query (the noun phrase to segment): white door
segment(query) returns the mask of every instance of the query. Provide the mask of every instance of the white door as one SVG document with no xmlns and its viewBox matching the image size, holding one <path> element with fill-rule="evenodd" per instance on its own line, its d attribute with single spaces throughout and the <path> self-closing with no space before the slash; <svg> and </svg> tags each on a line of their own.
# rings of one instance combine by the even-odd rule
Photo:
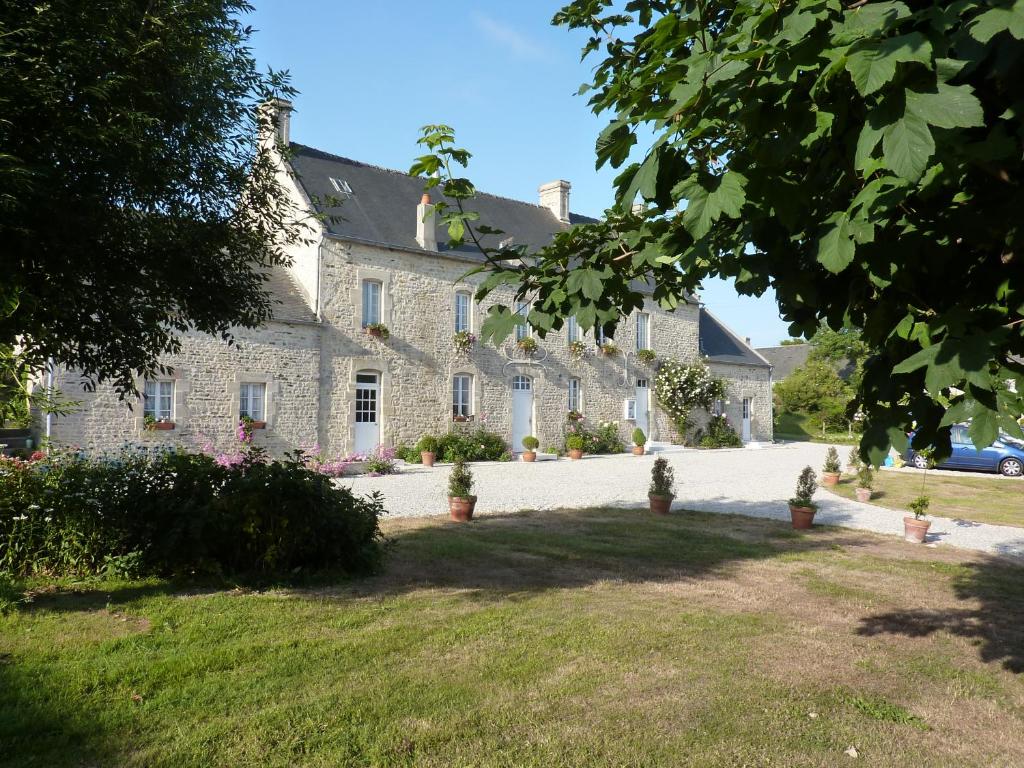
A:
<svg viewBox="0 0 1024 768">
<path fill-rule="evenodd" d="M 533 434 L 533 403 L 532 380 L 529 376 L 518 375 L 513 377 L 512 384 L 512 450 L 517 453 L 524 450 L 522 439 Z"/>
<path fill-rule="evenodd" d="M 354 453 L 369 454 L 380 444 L 379 406 L 380 379 L 378 373 L 366 372 L 356 373 Z"/>
<path fill-rule="evenodd" d="M 636 427 L 640 428 L 644 433 L 646 437 L 650 438 L 649 423 L 649 384 L 647 379 L 637 379 L 636 383 L 635 398 L 636 402 L 635 411 L 635 421 Z"/>
<path fill-rule="evenodd" d="M 742 440 L 748 443 L 751 439 L 751 398 L 744 398 L 742 401 Z"/>
</svg>

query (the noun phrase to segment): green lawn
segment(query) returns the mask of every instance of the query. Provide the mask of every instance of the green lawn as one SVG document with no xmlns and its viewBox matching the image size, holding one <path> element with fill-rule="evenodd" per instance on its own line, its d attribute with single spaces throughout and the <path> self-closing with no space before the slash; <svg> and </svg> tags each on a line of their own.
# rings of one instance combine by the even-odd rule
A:
<svg viewBox="0 0 1024 768">
<path fill-rule="evenodd" d="M 901 473 L 889 471 L 875 471 L 874 476 L 874 491 L 871 503 L 906 513 L 910 501 L 923 494 L 928 495 L 931 500 L 929 515 L 986 523 L 1024 527 L 1024 480 L 1009 480 L 971 473 L 959 473 L 955 475 L 928 474 L 926 479 L 922 473 Z M 843 477 L 838 486 L 828 489 L 849 498 L 855 498 L 855 480 L 851 477 Z"/>
<path fill-rule="evenodd" d="M 394 542 L 386 574 L 366 580 L 315 588 L 269 590 L 184 588 L 164 582 L 82 584 L 74 591 L 44 592 L 0 620 L 0 765 L 50 766 L 822 766 L 855 764 L 843 751 L 856 746 L 859 764 L 877 766 L 1024 766 L 1024 567 L 948 549 L 932 550 L 861 532 L 822 528 L 800 535 L 773 521 L 688 513 L 657 520 L 640 511 L 596 511 L 489 516 L 462 527 L 438 519 L 390 521 L 386 528 Z"/>
<path fill-rule="evenodd" d="M 859 440 L 859 436 L 850 437 L 848 431 L 828 431 L 823 434 L 821 423 L 816 417 L 808 414 L 785 411 L 781 411 L 776 414 L 776 425 L 774 431 L 774 436 L 776 440 L 799 441 L 804 442 L 808 441 L 835 444 L 856 444 Z"/>
</svg>

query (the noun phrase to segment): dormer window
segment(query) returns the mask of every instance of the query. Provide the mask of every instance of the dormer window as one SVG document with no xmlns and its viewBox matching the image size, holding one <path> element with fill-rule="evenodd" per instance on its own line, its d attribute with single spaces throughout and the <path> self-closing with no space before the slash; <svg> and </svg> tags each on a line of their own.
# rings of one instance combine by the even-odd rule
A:
<svg viewBox="0 0 1024 768">
<path fill-rule="evenodd" d="M 351 197 L 353 194 L 352 188 L 346 180 L 335 177 L 330 177 L 330 182 L 335 191 L 340 195 L 344 197 Z"/>
</svg>

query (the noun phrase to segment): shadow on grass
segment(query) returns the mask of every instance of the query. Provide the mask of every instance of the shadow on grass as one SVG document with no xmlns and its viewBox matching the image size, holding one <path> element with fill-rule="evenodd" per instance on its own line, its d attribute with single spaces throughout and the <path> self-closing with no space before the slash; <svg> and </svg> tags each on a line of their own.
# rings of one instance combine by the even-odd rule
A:
<svg viewBox="0 0 1024 768">
<path fill-rule="evenodd" d="M 986 662 L 1000 662 L 1005 669 L 1018 674 L 1024 672 L 1024 568 L 1000 558 L 985 557 L 967 566 L 965 572 L 956 577 L 953 586 L 956 597 L 972 606 L 950 610 L 913 610 L 889 612 L 868 617 L 862 620 L 859 634 L 870 636 L 895 634 L 911 637 L 926 637 L 938 632 L 944 632 L 971 640 L 979 649 L 979 657 Z M 1009 547 L 1019 547 L 1023 541 Z"/>
</svg>

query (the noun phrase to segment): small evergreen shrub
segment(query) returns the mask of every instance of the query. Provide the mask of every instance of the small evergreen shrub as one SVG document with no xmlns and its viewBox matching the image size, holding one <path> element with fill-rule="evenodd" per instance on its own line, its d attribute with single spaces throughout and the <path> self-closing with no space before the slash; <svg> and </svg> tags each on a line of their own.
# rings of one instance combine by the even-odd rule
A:
<svg viewBox="0 0 1024 768">
<path fill-rule="evenodd" d="M 834 446 L 830 446 L 827 451 L 822 471 L 826 473 L 839 473 L 841 470 L 841 465 L 839 455 L 837 450 Z"/>
<path fill-rule="evenodd" d="M 817 481 L 816 474 L 810 466 L 806 466 L 802 471 L 798 479 L 795 496 L 788 501 L 792 506 L 799 507 L 804 507 L 816 510 L 817 506 L 812 500 L 813 495 L 817 489 Z"/>
<path fill-rule="evenodd" d="M 921 495 L 912 500 L 908 505 L 909 510 L 914 514 L 915 519 L 920 519 L 925 516 L 930 505 L 930 498 L 925 495 Z"/>
<path fill-rule="evenodd" d="M 439 438 L 436 454 L 439 461 L 452 462 L 459 458 L 465 461 L 497 461 L 510 460 L 509 446 L 503 437 L 482 427 L 478 427 L 472 431 L 456 429 Z"/>
<path fill-rule="evenodd" d="M 649 490 L 649 494 L 654 496 L 669 497 L 674 497 L 675 491 L 674 471 L 667 461 L 664 457 L 658 457 L 653 464 L 651 476 L 651 482 Z"/>
<path fill-rule="evenodd" d="M 737 447 L 742 447 L 742 440 L 733 428 L 724 415 L 713 416 L 708 421 L 706 430 L 698 430 L 695 436 L 695 441 L 700 448 L 711 449 Z"/>
<path fill-rule="evenodd" d="M 870 490 L 873 489 L 873 472 L 870 466 L 862 465 L 857 472 L 857 487 Z"/>
<path fill-rule="evenodd" d="M 416 453 L 427 452 L 437 454 L 439 446 L 439 441 L 437 437 L 430 434 L 425 434 L 420 438 L 415 447 Z"/>
<path fill-rule="evenodd" d="M 475 498 L 472 493 L 473 489 L 473 478 L 472 473 L 463 459 L 460 458 L 455 460 L 453 467 L 449 476 L 448 489 L 448 495 L 453 498 L 466 498 L 470 499 Z"/>
<path fill-rule="evenodd" d="M 646 444 L 647 438 L 645 434 L 641 428 L 637 427 L 633 430 L 632 437 L 633 444 L 637 446 L 642 446 Z"/>
<path fill-rule="evenodd" d="M 850 449 L 848 456 L 848 465 L 854 472 L 858 472 L 863 465 L 858 448 L 855 446 Z"/>
<path fill-rule="evenodd" d="M 577 434 L 572 434 L 567 437 L 565 442 L 567 450 L 585 450 L 586 445 L 586 441 L 583 435 Z"/>
<path fill-rule="evenodd" d="M 525 449 L 532 452 L 536 450 L 539 446 L 539 440 L 534 436 L 527 436 L 522 439 L 522 444 Z"/>
</svg>

